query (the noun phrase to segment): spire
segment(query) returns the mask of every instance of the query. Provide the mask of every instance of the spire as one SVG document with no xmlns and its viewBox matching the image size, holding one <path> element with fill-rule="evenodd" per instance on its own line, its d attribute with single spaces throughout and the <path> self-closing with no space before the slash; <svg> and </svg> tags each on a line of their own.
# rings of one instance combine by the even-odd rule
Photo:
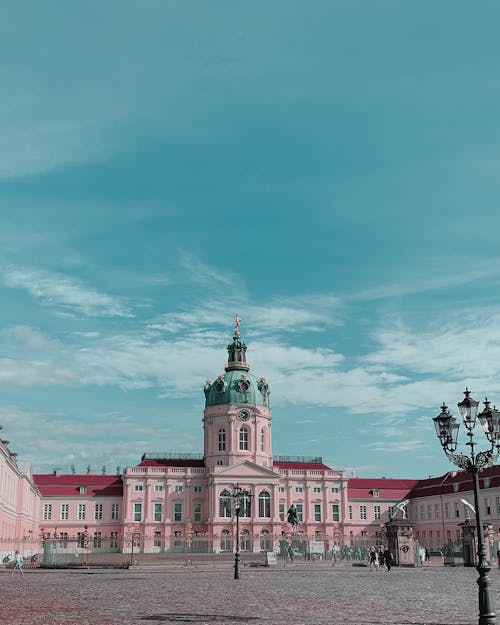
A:
<svg viewBox="0 0 500 625">
<path fill-rule="evenodd" d="M 248 371 L 250 368 L 246 361 L 246 345 L 241 339 L 239 331 L 239 327 L 241 320 L 237 313 L 235 316 L 235 324 L 233 342 L 227 346 L 228 354 L 228 362 L 225 371 L 229 371 L 235 369 L 242 369 Z"/>
</svg>

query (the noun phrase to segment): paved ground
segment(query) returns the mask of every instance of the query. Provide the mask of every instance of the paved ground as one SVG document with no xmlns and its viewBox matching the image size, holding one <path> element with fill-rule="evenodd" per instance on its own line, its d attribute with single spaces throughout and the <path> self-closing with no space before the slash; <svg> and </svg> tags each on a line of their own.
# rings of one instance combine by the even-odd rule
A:
<svg viewBox="0 0 500 625">
<path fill-rule="evenodd" d="M 28 570 L 23 577 L 0 570 L 1 606 L 1 622 L 10 625 L 158 625 L 166 623 L 195 623 L 199 625 L 380 625 L 475 625 L 478 621 L 477 571 L 473 568 L 432 566 L 415 569 L 393 568 L 391 572 L 371 572 L 366 568 L 342 564 L 332 568 L 329 562 L 270 568 L 243 568 L 240 580 L 233 580 L 234 571 L 231 566 L 194 566 L 120 570 Z M 490 574 L 495 605 L 500 615 L 500 570 L 494 569 Z"/>
</svg>

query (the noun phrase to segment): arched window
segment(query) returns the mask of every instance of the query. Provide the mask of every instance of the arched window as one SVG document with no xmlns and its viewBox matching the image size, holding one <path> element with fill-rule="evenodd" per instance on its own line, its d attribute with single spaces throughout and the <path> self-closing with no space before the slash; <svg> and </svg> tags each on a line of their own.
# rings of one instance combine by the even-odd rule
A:
<svg viewBox="0 0 500 625">
<path fill-rule="evenodd" d="M 241 532 L 240 543 L 240 547 L 241 551 L 251 551 L 251 547 L 250 532 L 246 529 Z"/>
<path fill-rule="evenodd" d="M 224 429 L 220 429 L 218 432 L 218 450 L 221 451 L 225 451 L 226 449 L 226 433 Z"/>
<path fill-rule="evenodd" d="M 249 448 L 249 443 L 248 430 L 245 428 L 241 428 L 239 432 L 239 449 L 242 450 L 248 450 Z"/>
<path fill-rule="evenodd" d="M 221 551 L 232 551 L 232 543 L 231 536 L 229 532 L 229 530 L 223 530 L 221 535 L 221 539 L 220 546 Z"/>
<path fill-rule="evenodd" d="M 258 501 L 259 499 L 259 517 L 271 517 L 271 501 L 270 494 L 264 491 L 259 494 Z"/>
<path fill-rule="evenodd" d="M 219 516 L 221 517 L 230 518 L 232 515 L 231 507 L 232 502 L 231 495 L 227 489 L 221 492 L 219 499 Z"/>
<path fill-rule="evenodd" d="M 247 491 L 243 491 L 242 495 L 240 499 L 240 517 L 247 517 L 247 518 L 251 517 L 251 494 Z"/>
<path fill-rule="evenodd" d="M 261 551 L 267 552 L 268 551 L 272 551 L 272 542 L 268 530 L 262 530 L 260 536 L 260 547 Z"/>
</svg>

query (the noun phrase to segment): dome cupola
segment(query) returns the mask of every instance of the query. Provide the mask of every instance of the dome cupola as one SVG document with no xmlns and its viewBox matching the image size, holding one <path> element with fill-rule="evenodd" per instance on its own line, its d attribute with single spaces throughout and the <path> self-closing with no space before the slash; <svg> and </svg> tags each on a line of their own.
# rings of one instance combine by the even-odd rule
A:
<svg viewBox="0 0 500 625">
<path fill-rule="evenodd" d="M 214 382 L 207 380 L 204 387 L 204 391 L 206 399 L 206 407 L 224 404 L 248 404 L 269 407 L 269 386 L 265 378 L 258 378 L 249 372 L 250 368 L 246 360 L 246 345 L 242 340 L 239 332 L 240 318 L 236 314 L 233 341 L 227 346 L 228 360 L 224 374 L 219 375 Z"/>
</svg>

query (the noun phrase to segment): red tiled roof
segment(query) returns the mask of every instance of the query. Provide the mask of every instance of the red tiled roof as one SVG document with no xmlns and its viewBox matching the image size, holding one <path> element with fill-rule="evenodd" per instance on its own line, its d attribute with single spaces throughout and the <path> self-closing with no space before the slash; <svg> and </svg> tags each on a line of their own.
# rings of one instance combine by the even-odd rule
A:
<svg viewBox="0 0 500 625">
<path fill-rule="evenodd" d="M 316 470 L 332 471 L 332 469 L 326 465 L 322 463 L 298 462 L 273 461 L 273 467 L 287 470 L 290 469 Z"/>
<path fill-rule="evenodd" d="M 63 497 L 68 496 L 112 496 L 121 497 L 123 494 L 123 485 L 121 476 L 85 474 L 61 474 L 57 476 L 53 474 L 34 474 L 34 481 L 43 496 Z M 80 494 L 79 490 L 80 486 L 86 486 L 86 494 Z"/>
<path fill-rule="evenodd" d="M 454 470 L 438 477 L 432 477 L 418 482 L 409 494 L 409 498 L 414 498 L 432 496 L 443 494 L 450 494 L 456 492 L 467 492 L 473 490 L 471 474 L 465 471 Z M 489 488 L 494 488 L 500 486 L 500 466 L 494 465 L 479 473 L 480 486 L 482 489 L 484 477 L 490 480 Z"/>
<path fill-rule="evenodd" d="M 375 499 L 388 499 L 392 500 L 401 499 L 406 496 L 411 489 L 420 482 L 419 480 L 388 478 L 350 478 L 348 481 L 348 499 L 365 499 L 374 498 L 371 491 L 378 490 L 380 494 Z"/>
<path fill-rule="evenodd" d="M 204 467 L 205 465 L 203 459 L 191 459 L 193 460 L 185 459 L 147 459 L 140 462 L 137 466 L 141 467 L 156 466 L 186 467 Z"/>
</svg>

